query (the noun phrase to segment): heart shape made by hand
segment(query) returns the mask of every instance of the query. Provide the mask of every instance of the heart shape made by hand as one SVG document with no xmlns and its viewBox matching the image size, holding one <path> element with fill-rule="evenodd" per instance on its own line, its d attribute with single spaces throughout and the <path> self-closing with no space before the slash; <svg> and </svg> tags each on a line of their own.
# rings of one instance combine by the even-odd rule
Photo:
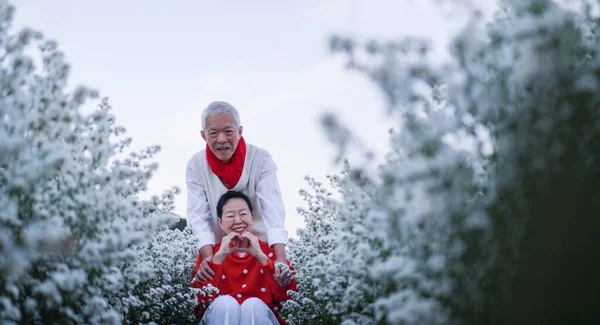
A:
<svg viewBox="0 0 600 325">
<path fill-rule="evenodd" d="M 250 245 L 248 238 L 241 237 L 240 235 L 239 235 L 232 238 L 231 243 L 231 247 L 242 248 L 248 248 Z"/>
</svg>

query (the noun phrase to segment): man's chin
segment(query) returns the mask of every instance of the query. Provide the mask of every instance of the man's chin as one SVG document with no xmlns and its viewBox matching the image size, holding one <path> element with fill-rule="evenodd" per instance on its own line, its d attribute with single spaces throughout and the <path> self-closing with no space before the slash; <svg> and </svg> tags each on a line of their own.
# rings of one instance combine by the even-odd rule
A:
<svg viewBox="0 0 600 325">
<path fill-rule="evenodd" d="M 230 162 L 232 156 L 230 155 L 217 155 L 217 158 L 223 162 L 227 163 Z"/>
</svg>

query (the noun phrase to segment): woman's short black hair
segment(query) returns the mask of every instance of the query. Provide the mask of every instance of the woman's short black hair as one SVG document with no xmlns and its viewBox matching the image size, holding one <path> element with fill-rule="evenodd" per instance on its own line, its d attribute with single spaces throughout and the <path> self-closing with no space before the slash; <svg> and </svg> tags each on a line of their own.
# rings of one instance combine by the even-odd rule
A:
<svg viewBox="0 0 600 325">
<path fill-rule="evenodd" d="M 253 208 L 249 198 L 243 193 L 238 191 L 229 191 L 222 195 L 217 204 L 217 216 L 220 220 L 222 218 L 223 208 L 227 201 L 233 198 L 240 198 L 244 200 L 247 204 L 251 213 L 252 213 Z"/>
</svg>

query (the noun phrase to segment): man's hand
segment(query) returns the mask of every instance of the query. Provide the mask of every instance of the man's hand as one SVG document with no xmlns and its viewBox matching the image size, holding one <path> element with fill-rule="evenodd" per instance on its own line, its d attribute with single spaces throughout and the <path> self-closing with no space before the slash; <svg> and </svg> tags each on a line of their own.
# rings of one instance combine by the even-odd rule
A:
<svg viewBox="0 0 600 325">
<path fill-rule="evenodd" d="M 196 279 L 202 281 L 211 281 L 213 277 L 215 274 L 211 268 L 210 268 L 208 263 L 212 260 L 213 256 L 209 256 L 209 257 L 203 259 L 196 274 Z"/>
<path fill-rule="evenodd" d="M 200 265 L 198 271 L 196 275 L 196 280 L 205 281 L 210 281 L 214 275 L 214 273 L 207 264 L 213 259 L 213 253 L 214 245 L 203 245 L 199 251 L 201 255 L 203 260 Z"/>
<path fill-rule="evenodd" d="M 276 262 L 275 265 L 275 271 L 274 278 L 277 283 L 282 287 L 286 287 L 290 284 L 291 278 L 291 272 L 289 267 L 286 263 Z"/>
<path fill-rule="evenodd" d="M 291 273 L 287 265 L 286 261 L 285 244 L 273 244 L 272 248 L 275 254 L 275 264 L 276 264 L 274 277 L 276 281 L 280 286 L 284 287 L 288 286 L 291 280 Z M 279 267 L 276 266 L 283 264 L 283 270 Z"/>
</svg>

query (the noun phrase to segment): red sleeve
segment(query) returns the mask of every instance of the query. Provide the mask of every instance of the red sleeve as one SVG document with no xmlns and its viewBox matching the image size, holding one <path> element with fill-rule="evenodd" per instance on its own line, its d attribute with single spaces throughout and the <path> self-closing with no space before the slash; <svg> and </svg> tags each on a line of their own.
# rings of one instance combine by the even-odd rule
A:
<svg viewBox="0 0 600 325">
<path fill-rule="evenodd" d="M 203 260 L 201 253 L 198 250 L 196 261 L 193 272 L 192 273 L 192 281 L 191 286 L 195 288 L 197 288 L 197 285 L 194 285 L 195 281 L 194 280 L 196 275 Z M 218 243 L 214 246 L 213 251 L 213 256 L 219 250 L 221 243 Z"/>
<path fill-rule="evenodd" d="M 215 274 L 211 281 L 198 281 L 192 282 L 192 287 L 196 288 L 198 292 L 196 294 L 198 304 L 195 309 L 194 312 L 197 318 L 201 318 L 206 310 L 214 300 L 218 296 L 221 289 L 221 283 L 224 269 L 223 264 L 215 264 L 209 261 L 209 267 L 213 270 Z"/>
<path fill-rule="evenodd" d="M 275 270 L 275 265 L 273 260 L 270 257 L 267 264 L 265 267 L 265 272 L 268 283 L 269 289 L 273 294 L 277 302 L 283 302 L 292 298 L 287 294 L 289 290 L 293 291 L 297 291 L 297 283 L 293 276 L 295 275 L 295 271 L 294 267 L 290 264 L 289 260 L 285 260 L 290 269 L 292 276 L 290 283 L 286 287 L 282 287 L 276 282 L 274 278 Z"/>
<path fill-rule="evenodd" d="M 292 274 L 292 278 L 288 286 L 282 287 L 276 282 L 274 278 L 275 268 L 274 264 L 275 258 L 274 252 L 272 250 L 269 246 L 267 242 L 259 241 L 261 246 L 262 251 L 267 255 L 268 259 L 267 265 L 264 268 L 266 276 L 269 289 L 272 293 L 277 301 L 278 302 L 283 302 L 292 298 L 286 293 L 290 290 L 297 291 L 297 281 L 293 278 L 295 274 L 295 270 L 288 260 L 285 261 L 289 267 Z"/>
<path fill-rule="evenodd" d="M 199 304 L 194 308 L 194 313 L 197 318 L 201 318 L 208 307 L 219 294 L 224 269 L 223 264 L 215 264 L 211 261 L 209 262 L 209 266 L 215 273 L 211 281 L 202 281 L 194 279 L 202 261 L 202 258 L 199 252 L 194 270 L 190 287 L 196 289 L 196 296 Z"/>
</svg>

